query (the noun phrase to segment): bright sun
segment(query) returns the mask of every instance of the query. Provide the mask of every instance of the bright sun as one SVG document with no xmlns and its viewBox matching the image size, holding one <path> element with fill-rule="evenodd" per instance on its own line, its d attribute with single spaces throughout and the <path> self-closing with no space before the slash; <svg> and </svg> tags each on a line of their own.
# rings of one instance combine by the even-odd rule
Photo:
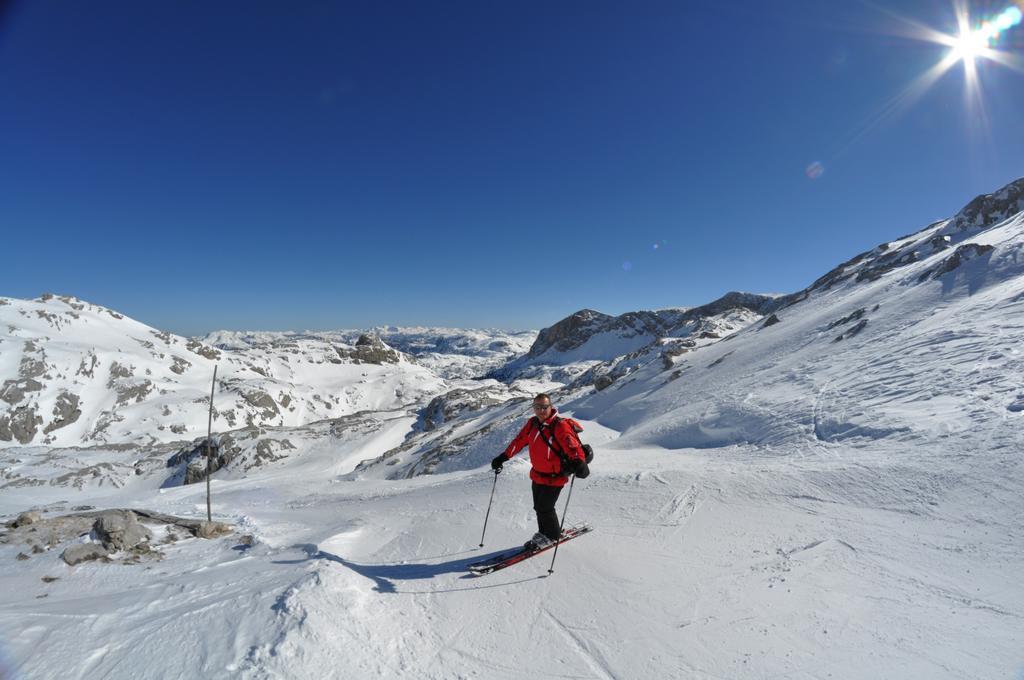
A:
<svg viewBox="0 0 1024 680">
<path fill-rule="evenodd" d="M 979 31 L 969 31 L 962 34 L 954 40 L 952 47 L 952 54 L 958 60 L 962 60 L 969 63 L 974 61 L 976 57 L 984 54 L 988 45 L 988 39 Z"/>
<path fill-rule="evenodd" d="M 1024 12 L 1016 5 L 1011 5 L 995 18 L 984 22 L 976 29 L 972 31 L 965 7 L 961 6 L 958 12 L 958 20 L 960 31 L 959 37 L 946 36 L 944 42 L 952 47 L 949 57 L 955 62 L 961 60 L 970 68 L 977 57 L 998 60 L 999 55 L 992 47 L 992 43 L 999 38 L 1002 33 L 1016 27 L 1024 18 Z"/>
</svg>

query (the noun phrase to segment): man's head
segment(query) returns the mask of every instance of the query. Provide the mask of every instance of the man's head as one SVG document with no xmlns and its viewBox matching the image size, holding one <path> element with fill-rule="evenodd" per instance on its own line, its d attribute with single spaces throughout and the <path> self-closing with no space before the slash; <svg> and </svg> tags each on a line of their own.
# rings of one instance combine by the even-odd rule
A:
<svg viewBox="0 0 1024 680">
<path fill-rule="evenodd" d="M 547 419 L 551 414 L 552 410 L 552 404 L 549 394 L 541 393 L 534 397 L 532 407 L 535 414 L 543 420 Z"/>
</svg>

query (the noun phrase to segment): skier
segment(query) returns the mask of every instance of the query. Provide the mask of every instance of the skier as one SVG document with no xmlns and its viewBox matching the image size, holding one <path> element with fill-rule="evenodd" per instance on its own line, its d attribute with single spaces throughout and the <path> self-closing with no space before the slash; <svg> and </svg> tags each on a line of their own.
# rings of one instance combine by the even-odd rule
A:
<svg viewBox="0 0 1024 680">
<path fill-rule="evenodd" d="M 589 469 L 578 436 L 570 423 L 558 417 L 549 395 L 541 393 L 534 398 L 532 407 L 535 414 L 526 424 L 505 450 L 493 459 L 491 465 L 496 472 L 501 470 L 503 463 L 528 445 L 532 468 L 530 474 L 534 507 L 537 516 L 538 532 L 524 545 L 529 549 L 540 549 L 550 545 L 559 538 L 560 526 L 555 505 L 562 488 L 568 481 L 569 475 L 574 474 L 581 479 L 589 476 Z"/>
</svg>

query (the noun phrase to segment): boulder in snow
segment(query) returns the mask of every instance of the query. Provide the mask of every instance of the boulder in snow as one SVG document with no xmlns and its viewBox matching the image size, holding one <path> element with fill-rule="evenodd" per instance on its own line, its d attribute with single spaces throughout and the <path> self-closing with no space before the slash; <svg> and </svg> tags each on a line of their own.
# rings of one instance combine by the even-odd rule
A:
<svg viewBox="0 0 1024 680">
<path fill-rule="evenodd" d="M 93 526 L 93 532 L 101 541 L 104 547 L 111 551 L 126 550 L 134 547 L 143 542 L 147 542 L 152 538 L 149 530 L 138 522 L 137 517 L 134 512 L 127 510 L 117 510 L 104 513 L 97 518 Z"/>
<path fill-rule="evenodd" d="M 105 557 L 110 553 L 102 545 L 95 543 L 87 543 L 73 545 L 66 549 L 62 555 L 62 559 L 69 565 L 73 566 L 85 561 L 94 560 Z"/>
</svg>

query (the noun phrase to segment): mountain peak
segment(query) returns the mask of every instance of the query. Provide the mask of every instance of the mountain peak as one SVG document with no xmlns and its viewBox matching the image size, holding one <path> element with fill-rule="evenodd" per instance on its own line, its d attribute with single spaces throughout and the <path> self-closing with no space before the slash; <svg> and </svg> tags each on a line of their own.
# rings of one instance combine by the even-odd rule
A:
<svg viewBox="0 0 1024 680">
<path fill-rule="evenodd" d="M 1024 178 L 1020 178 L 1006 185 L 994 193 L 979 195 L 971 201 L 953 218 L 952 222 L 956 229 L 961 231 L 969 229 L 987 229 L 1024 210 Z"/>
</svg>

